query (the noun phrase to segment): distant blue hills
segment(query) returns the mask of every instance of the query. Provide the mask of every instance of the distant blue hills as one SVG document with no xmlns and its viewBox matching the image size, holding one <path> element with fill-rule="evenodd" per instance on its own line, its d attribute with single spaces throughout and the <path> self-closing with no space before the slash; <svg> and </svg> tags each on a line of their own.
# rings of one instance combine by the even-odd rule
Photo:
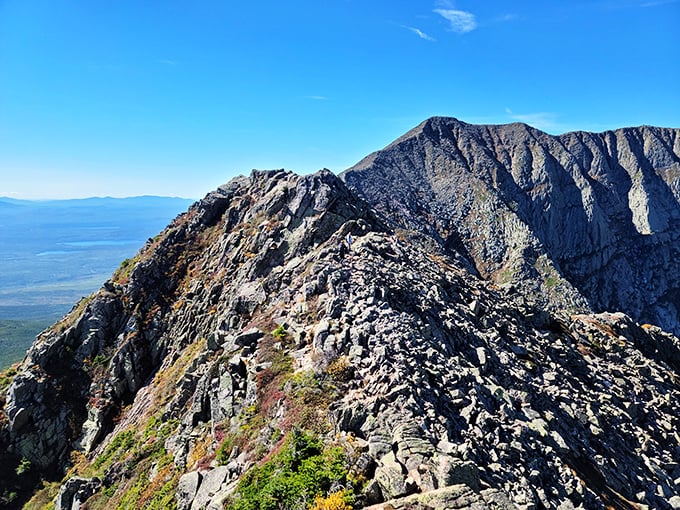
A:
<svg viewBox="0 0 680 510">
<path fill-rule="evenodd" d="M 124 259 L 134 256 L 148 238 L 156 235 L 177 215 L 187 210 L 194 200 L 174 197 L 139 196 L 126 198 L 99 197 L 63 200 L 22 200 L 0 196 L 0 369 L 21 358 L 37 333 L 69 310 L 78 300 L 99 288 L 111 275 Z"/>
</svg>

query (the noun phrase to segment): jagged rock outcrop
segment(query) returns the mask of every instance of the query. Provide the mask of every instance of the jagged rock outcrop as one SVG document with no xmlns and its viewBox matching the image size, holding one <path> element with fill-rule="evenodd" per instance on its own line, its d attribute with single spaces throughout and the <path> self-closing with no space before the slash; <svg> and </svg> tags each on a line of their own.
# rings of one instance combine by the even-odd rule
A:
<svg viewBox="0 0 680 510">
<path fill-rule="evenodd" d="M 211 192 L 144 247 L 135 259 L 125 263 L 105 286 L 38 338 L 8 389 L 0 434 L 0 452 L 9 460 L 0 494 L 6 505 L 19 473 L 29 468 L 49 479 L 67 481 L 40 489 L 35 498 L 58 498 L 62 506 L 86 504 L 92 508 L 250 508 L 245 502 L 255 494 L 260 508 L 311 507 L 317 495 L 352 498 L 354 507 L 397 508 L 676 508 L 680 495 L 680 340 L 656 326 L 642 325 L 620 310 L 593 314 L 594 298 L 563 267 L 569 267 L 524 216 L 532 207 L 529 198 L 505 212 L 498 190 L 471 171 L 486 161 L 480 155 L 466 172 L 455 173 L 458 193 L 488 193 L 486 212 L 503 214 L 489 219 L 477 213 L 459 217 L 450 184 L 447 159 L 430 145 L 434 128 L 451 122 L 434 119 L 389 148 L 392 167 L 378 155 L 343 177 L 375 205 L 375 209 L 329 171 L 301 177 L 285 171 L 253 172 Z M 429 177 L 405 148 L 402 161 L 394 154 L 400 143 L 425 146 L 423 159 L 440 161 L 439 188 L 426 189 Z M 492 279 L 511 267 L 530 281 L 499 284 Z M 477 246 L 466 236 L 473 220 L 488 246 Z M 392 191 L 388 202 L 377 199 L 379 183 Z M 628 255 L 611 247 L 609 261 Z M 603 227 L 599 235 L 615 245 L 611 232 Z M 648 307 L 661 301 L 640 292 Z M 560 249 L 581 253 L 562 239 Z"/>
<path fill-rule="evenodd" d="M 652 323 L 680 334 L 679 307 L 680 293 L 680 130 L 650 127 L 630 128 L 598 134 L 581 132 L 552 136 L 525 125 L 481 126 L 467 124 L 451 118 L 431 118 L 384 149 L 373 153 L 342 175 L 347 184 L 397 224 L 429 233 L 451 249 L 465 253 L 482 275 L 499 283 L 512 282 L 545 306 L 583 309 L 586 300 L 595 311 L 621 310 L 640 321 Z"/>
<path fill-rule="evenodd" d="M 101 488 L 101 481 L 97 479 L 86 479 L 78 477 L 72 477 L 61 487 L 55 502 L 54 510 L 79 510 L 84 502 L 92 496 L 97 491 Z"/>
</svg>

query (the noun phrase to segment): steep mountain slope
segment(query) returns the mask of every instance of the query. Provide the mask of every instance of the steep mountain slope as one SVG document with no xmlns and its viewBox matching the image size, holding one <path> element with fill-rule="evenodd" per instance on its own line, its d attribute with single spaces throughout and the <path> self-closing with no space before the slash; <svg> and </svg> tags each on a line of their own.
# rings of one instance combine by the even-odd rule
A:
<svg viewBox="0 0 680 510">
<path fill-rule="evenodd" d="M 490 283 L 473 250 L 444 237 L 439 224 L 416 207 L 421 198 L 413 186 L 393 186 L 395 198 L 404 189 L 401 212 L 375 210 L 328 170 L 302 177 L 282 170 L 237 178 L 196 203 L 119 270 L 99 292 L 75 306 L 70 314 L 39 336 L 22 364 L 0 380 L 3 396 L 0 436 L 0 504 L 13 509 L 31 497 L 27 508 L 77 508 L 86 501 L 88 509 L 119 508 L 241 509 L 378 507 L 383 508 L 678 508 L 680 504 L 680 341 L 656 326 L 640 325 L 623 313 L 578 313 L 560 309 L 562 303 L 586 312 L 587 304 L 577 289 L 555 272 L 555 283 L 537 280 L 535 288 Z M 541 286 L 562 289 L 562 302 L 530 294 Z M 553 262 L 544 252 L 543 272 Z"/>
<path fill-rule="evenodd" d="M 444 245 L 466 253 L 482 275 L 500 283 L 513 282 L 547 306 L 583 308 L 586 301 L 594 310 L 623 310 L 637 320 L 649 322 L 680 334 L 680 271 L 680 130 L 648 127 L 623 129 L 599 134 L 577 132 L 554 137 L 522 124 L 498 126 L 474 126 L 449 118 L 430 118 L 383 150 L 370 155 L 343 175 L 345 182 L 395 223 L 432 234 Z"/>
</svg>

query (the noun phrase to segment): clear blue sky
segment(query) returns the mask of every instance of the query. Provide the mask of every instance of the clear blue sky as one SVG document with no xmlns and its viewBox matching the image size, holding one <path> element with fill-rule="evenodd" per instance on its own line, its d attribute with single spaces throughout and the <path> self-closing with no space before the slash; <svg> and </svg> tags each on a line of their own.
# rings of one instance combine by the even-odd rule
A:
<svg viewBox="0 0 680 510">
<path fill-rule="evenodd" d="M 304 173 L 326 167 L 339 172 L 430 116 L 444 115 L 475 123 L 526 122 L 552 133 L 578 129 L 597 131 L 640 124 L 680 127 L 680 0 L 571 0 L 529 1 L 489 0 L 466 1 L 410 0 L 221 1 L 181 0 L 0 0 L 0 195 L 19 198 L 74 197 L 98 195 L 125 196 L 147 194 L 199 197 L 240 173 L 248 174 L 251 168 L 285 168 Z"/>
</svg>

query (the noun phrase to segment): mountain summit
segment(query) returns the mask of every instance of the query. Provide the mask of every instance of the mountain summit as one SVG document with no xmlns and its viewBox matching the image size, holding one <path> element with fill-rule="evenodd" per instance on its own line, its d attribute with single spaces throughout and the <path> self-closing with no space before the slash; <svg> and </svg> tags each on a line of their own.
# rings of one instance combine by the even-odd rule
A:
<svg viewBox="0 0 680 510">
<path fill-rule="evenodd" d="M 678 237 L 680 156 L 678 130 L 645 127 L 600 134 L 576 133 L 553 137 L 524 125 L 476 126 L 434 117 L 337 177 L 327 170 L 303 177 L 282 170 L 254 171 L 211 192 L 147 243 L 134 260 L 126 261 L 100 291 L 78 303 L 68 315 L 37 338 L 22 364 L 3 376 L 4 396 L 0 435 L 0 497 L 8 508 L 30 500 L 29 507 L 82 508 L 276 509 L 281 508 L 521 508 L 680 508 L 680 341 L 672 333 L 678 331 Z"/>
<path fill-rule="evenodd" d="M 581 132 L 552 136 L 525 125 L 483 126 L 469 125 L 454 119 L 437 117 L 426 121 L 383 150 L 375 152 L 344 173 L 344 181 L 396 224 L 428 233 L 445 246 L 464 254 L 485 279 L 518 285 L 547 307 L 566 307 L 624 311 L 637 320 L 657 324 L 677 334 L 680 330 L 678 311 L 680 275 L 680 130 L 650 127 L 631 128 L 597 134 Z"/>
</svg>

